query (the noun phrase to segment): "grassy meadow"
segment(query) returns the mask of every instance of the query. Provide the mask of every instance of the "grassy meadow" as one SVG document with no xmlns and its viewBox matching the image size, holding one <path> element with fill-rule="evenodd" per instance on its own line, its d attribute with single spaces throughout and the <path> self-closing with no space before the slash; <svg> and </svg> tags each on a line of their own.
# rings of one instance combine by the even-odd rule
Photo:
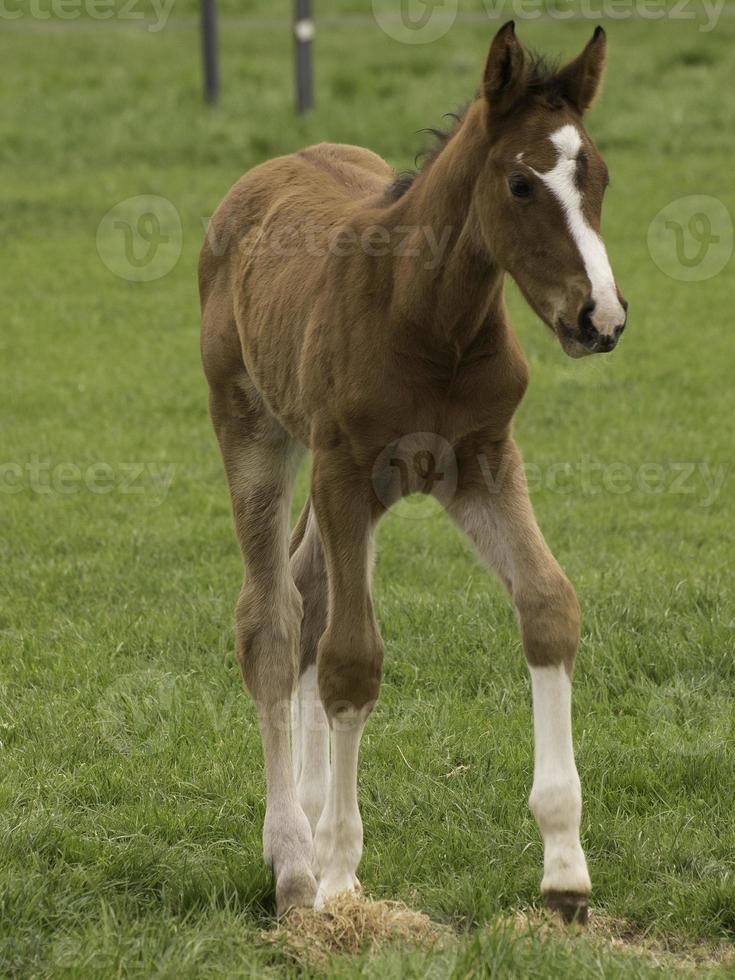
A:
<svg viewBox="0 0 735 980">
<path fill-rule="evenodd" d="M 395 948 L 312 966 L 261 942 L 273 922 L 273 890 L 259 850 L 265 787 L 254 714 L 234 661 L 232 615 L 242 573 L 199 360 L 195 263 L 206 220 L 230 185 L 247 167 L 321 139 L 369 145 L 401 170 L 411 166 L 427 127 L 473 94 L 496 21 L 460 20 L 433 44 L 401 45 L 366 17 L 329 21 L 317 36 L 317 110 L 301 121 L 292 112 L 288 3 L 235 5 L 221 28 L 223 96 L 215 111 L 201 105 L 196 4 L 182 3 L 165 29 L 152 33 L 136 22 L 20 18 L 0 21 L 4 95 L 0 118 L 2 285 L 0 352 L 0 977 L 344 977 L 399 978 L 732 976 L 735 933 L 735 603 L 733 599 L 733 265 L 725 216 L 734 214 L 735 19 L 724 14 L 711 32 L 684 18 L 609 20 L 610 59 L 605 95 L 588 122 L 613 176 L 602 225 L 616 275 L 630 305 L 629 329 L 613 356 L 573 363 L 509 287 L 514 322 L 530 362 L 532 382 L 516 423 L 541 527 L 578 591 L 585 620 L 575 686 L 575 737 L 584 795 L 583 838 L 595 887 L 591 917 L 616 920 L 627 940 L 618 944 L 510 929 L 507 917 L 537 906 L 543 849 L 526 801 L 532 774 L 530 690 L 514 617 L 503 594 L 442 515 L 390 514 L 380 530 L 374 599 L 387 647 L 383 694 L 363 739 L 360 796 L 366 836 L 360 879 L 371 896 L 401 899 L 457 931 L 457 943 L 442 951 Z M 114 206 L 138 195 L 157 195 L 172 203 L 160 233 L 173 237 L 172 269 L 151 282 L 116 276 L 101 222 Z M 517 31 L 533 48 L 573 56 L 597 21 L 517 18 Z M 694 282 L 701 229 L 715 274 Z M 317 12 L 341 14 L 359 5 L 324 1 Z M 689 212 L 692 194 L 716 199 Z M 675 227 L 683 229 L 684 253 L 674 251 Z M 705 208 L 710 224 L 689 224 Z M 664 207 L 671 227 L 653 220 Z M 307 491 L 304 472 L 294 510 Z"/>
</svg>

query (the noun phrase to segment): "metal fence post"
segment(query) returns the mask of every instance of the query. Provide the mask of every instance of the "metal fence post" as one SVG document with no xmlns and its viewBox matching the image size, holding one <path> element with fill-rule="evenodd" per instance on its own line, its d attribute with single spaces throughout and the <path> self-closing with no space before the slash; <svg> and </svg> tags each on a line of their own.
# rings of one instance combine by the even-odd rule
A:
<svg viewBox="0 0 735 980">
<path fill-rule="evenodd" d="M 219 73 L 217 27 L 217 13 L 216 0 L 202 0 L 201 14 L 202 47 L 204 82 L 204 96 L 206 103 L 215 104 L 219 95 Z"/>
<path fill-rule="evenodd" d="M 312 44 L 314 33 L 314 22 L 311 15 L 311 0 L 295 0 L 294 15 L 296 97 L 297 112 L 302 115 L 312 108 L 314 103 Z"/>
</svg>

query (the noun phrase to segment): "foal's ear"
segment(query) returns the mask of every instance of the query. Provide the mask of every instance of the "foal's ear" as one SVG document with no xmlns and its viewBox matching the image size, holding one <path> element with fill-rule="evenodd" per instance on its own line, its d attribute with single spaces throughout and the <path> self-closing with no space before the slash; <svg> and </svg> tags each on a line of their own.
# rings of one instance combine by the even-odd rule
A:
<svg viewBox="0 0 735 980">
<path fill-rule="evenodd" d="M 512 20 L 499 29 L 492 42 L 489 52 L 484 75 L 483 90 L 492 112 L 502 114 L 508 111 L 514 103 L 524 92 L 526 85 L 526 67 L 524 51 L 515 34 L 515 26 Z"/>
<path fill-rule="evenodd" d="M 598 25 L 590 41 L 580 55 L 560 70 L 557 76 L 565 99 L 582 114 L 592 105 L 599 91 L 606 64 L 607 46 L 606 32 Z"/>
</svg>

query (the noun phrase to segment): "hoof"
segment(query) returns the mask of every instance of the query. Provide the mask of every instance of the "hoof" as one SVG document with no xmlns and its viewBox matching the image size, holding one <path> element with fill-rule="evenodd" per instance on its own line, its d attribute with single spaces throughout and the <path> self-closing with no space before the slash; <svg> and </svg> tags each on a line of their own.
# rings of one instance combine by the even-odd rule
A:
<svg viewBox="0 0 735 980">
<path fill-rule="evenodd" d="M 281 917 L 290 909 L 296 907 L 313 907 L 317 891 L 317 883 L 309 868 L 297 868 L 290 871 L 286 870 L 279 876 L 276 886 L 276 904 L 277 916 Z"/>
<path fill-rule="evenodd" d="M 583 894 L 571 892 L 549 892 L 544 895 L 544 900 L 547 907 L 560 915 L 565 924 L 571 924 L 586 925 L 588 921 L 588 896 Z"/>
<path fill-rule="evenodd" d="M 342 876 L 338 876 L 333 878 L 320 880 L 319 887 L 314 905 L 316 909 L 322 909 L 327 901 L 334 896 L 342 894 L 350 894 L 358 896 L 362 895 L 362 886 L 354 874 L 349 874 Z"/>
</svg>

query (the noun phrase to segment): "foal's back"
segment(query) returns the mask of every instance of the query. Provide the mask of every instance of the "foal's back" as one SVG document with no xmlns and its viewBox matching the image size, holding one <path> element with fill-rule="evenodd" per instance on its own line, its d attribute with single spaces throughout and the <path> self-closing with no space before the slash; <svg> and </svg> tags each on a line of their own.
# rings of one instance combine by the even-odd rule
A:
<svg viewBox="0 0 735 980">
<path fill-rule="evenodd" d="M 318 170 L 333 178 L 336 192 L 345 193 L 358 201 L 383 192 L 395 175 L 391 167 L 379 156 L 366 148 L 334 143 L 323 143 L 304 149 L 295 154 L 296 158 L 306 161 Z M 305 174 L 307 180 L 309 175 Z"/>
<path fill-rule="evenodd" d="M 380 157 L 366 148 L 322 142 L 289 155 L 270 160 L 251 169 L 235 183 L 212 217 L 200 258 L 200 285 L 207 286 L 224 258 L 229 258 L 256 224 L 262 230 L 277 223 L 309 221 L 315 224 L 348 219 L 352 210 L 381 197 L 395 176 L 394 170 Z"/>
</svg>

